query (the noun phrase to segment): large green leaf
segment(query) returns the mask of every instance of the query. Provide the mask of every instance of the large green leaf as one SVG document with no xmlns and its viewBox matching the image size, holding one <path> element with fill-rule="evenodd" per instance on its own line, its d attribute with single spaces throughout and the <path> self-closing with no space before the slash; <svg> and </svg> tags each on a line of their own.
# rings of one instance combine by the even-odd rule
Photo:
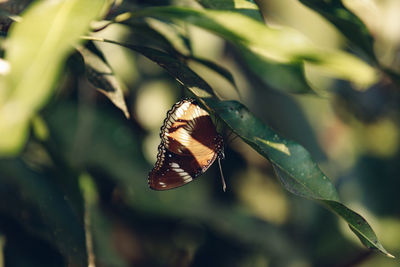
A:
<svg viewBox="0 0 400 267">
<path fill-rule="evenodd" d="M 361 242 L 369 248 L 377 249 L 387 256 L 392 257 L 383 247 L 379 242 L 373 230 L 364 218 L 341 203 L 340 202 L 335 189 L 333 185 L 330 181 L 322 172 L 317 165 L 311 158 L 310 154 L 300 145 L 294 142 L 280 137 L 261 121 L 257 118 L 244 106 L 240 103 L 235 101 L 228 101 L 220 102 L 212 100 L 207 102 L 235 133 L 262 155 L 270 160 L 277 174 L 285 188 L 295 194 L 315 200 L 324 204 L 331 210 L 345 220 L 349 225 L 352 231 L 360 238 Z"/>
<path fill-rule="evenodd" d="M 268 84 L 281 90 L 302 92 L 309 90 L 309 86 L 305 80 L 302 70 L 302 64 L 306 62 L 318 68 L 325 73 L 333 77 L 348 80 L 364 87 L 368 86 L 376 81 L 377 75 L 375 70 L 354 56 L 342 51 L 324 49 L 313 44 L 304 36 L 295 30 L 288 28 L 273 29 L 256 20 L 235 12 L 210 10 L 203 10 L 175 7 L 161 7 L 142 10 L 133 13 L 133 17 L 153 17 L 163 19 L 180 20 L 208 30 L 237 45 L 243 52 L 250 68 L 256 73 Z M 278 76 L 278 80 L 272 78 L 281 72 L 285 73 L 282 78 Z M 293 83 L 287 78 L 302 76 Z"/>
<path fill-rule="evenodd" d="M 191 70 L 173 57 L 158 50 L 124 44 L 124 46 L 140 53 L 152 60 L 165 69 L 178 81 L 188 88 L 209 110 L 215 112 L 226 124 L 234 132 L 263 156 L 269 160 L 273 165 L 277 175 L 284 186 L 287 190 L 297 195 L 311 199 L 323 204 L 346 221 L 349 225 L 352 231 L 360 238 L 361 242 L 369 248 L 377 249 L 389 257 L 394 257 L 387 252 L 379 242 L 373 230 L 364 218 L 341 203 L 335 188 L 329 179 L 319 168 L 305 148 L 295 142 L 281 137 L 256 117 L 243 105 L 236 101 L 220 101 L 213 95 L 211 87 L 201 78 Z M 112 41 L 101 40 L 107 42 L 116 43 Z"/>
<path fill-rule="evenodd" d="M 7 49 L 5 53 L 5 59 L 10 65 L 10 73 L 0 77 L 0 154 L 16 154 L 25 142 L 29 121 L 38 109 L 42 107 L 51 94 L 66 57 L 78 41 L 80 36 L 89 29 L 89 23 L 98 16 L 105 3 L 105 0 L 96 1 L 84 0 L 72 0 L 68 1 L 37 1 L 28 8 L 22 15 L 22 21 L 13 24 L 9 32 Z"/>
<path fill-rule="evenodd" d="M 219 117 L 223 119 L 232 130 L 242 138 L 247 143 L 263 156 L 270 160 L 274 167 L 278 176 L 286 189 L 295 194 L 304 197 L 316 199 L 324 199 L 334 201 L 339 200 L 336 190 L 330 181 L 322 172 L 306 150 L 300 145 L 294 142 L 281 137 L 258 119 L 241 104 L 234 101 L 227 101 L 221 102 L 213 100 L 205 101 L 215 110 Z"/>
</svg>

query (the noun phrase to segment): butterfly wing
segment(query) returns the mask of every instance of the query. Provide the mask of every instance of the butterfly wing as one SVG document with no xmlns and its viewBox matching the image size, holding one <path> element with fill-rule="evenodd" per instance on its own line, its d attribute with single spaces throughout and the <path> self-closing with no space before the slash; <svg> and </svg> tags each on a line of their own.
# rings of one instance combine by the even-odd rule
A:
<svg viewBox="0 0 400 267">
<path fill-rule="evenodd" d="M 209 168 L 218 156 L 222 155 L 223 145 L 222 137 L 217 133 L 209 114 L 192 100 L 188 99 L 177 103 L 173 107 L 168 113 L 161 130 L 161 143 L 158 150 L 157 161 L 155 166 L 149 175 L 149 187 L 156 190 L 163 190 L 175 188 L 184 185 L 203 173 Z"/>
<path fill-rule="evenodd" d="M 182 186 L 189 182 L 206 171 L 217 158 L 217 153 L 213 153 L 205 156 L 205 165 L 200 164 L 193 155 L 184 155 L 184 156 L 173 153 L 163 148 L 161 148 L 162 155 L 159 154 L 156 165 L 149 174 L 148 180 L 150 188 L 156 190 L 166 190 Z"/>
<path fill-rule="evenodd" d="M 167 149 L 176 154 L 181 155 L 186 155 L 191 154 L 200 159 L 205 155 L 214 153 L 222 148 L 222 139 L 216 131 L 209 114 L 192 100 L 184 100 L 175 105 L 168 114 L 168 115 L 161 130 L 161 139 Z"/>
</svg>

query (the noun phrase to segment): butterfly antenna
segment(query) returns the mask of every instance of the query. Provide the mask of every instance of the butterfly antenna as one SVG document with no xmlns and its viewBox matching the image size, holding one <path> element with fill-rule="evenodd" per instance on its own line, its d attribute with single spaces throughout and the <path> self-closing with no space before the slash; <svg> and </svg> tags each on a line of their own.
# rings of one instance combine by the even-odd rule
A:
<svg viewBox="0 0 400 267">
<path fill-rule="evenodd" d="M 221 161 L 220 157 L 218 157 L 218 162 L 220 171 L 222 184 L 223 188 L 223 191 L 226 192 L 226 185 L 222 170 Z"/>
</svg>

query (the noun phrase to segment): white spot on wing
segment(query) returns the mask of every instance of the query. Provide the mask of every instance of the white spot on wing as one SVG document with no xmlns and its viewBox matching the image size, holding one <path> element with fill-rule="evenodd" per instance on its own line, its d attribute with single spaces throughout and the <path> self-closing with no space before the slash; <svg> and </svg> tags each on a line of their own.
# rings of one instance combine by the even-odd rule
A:
<svg viewBox="0 0 400 267">
<path fill-rule="evenodd" d="M 178 163 L 172 162 L 174 163 L 170 163 L 170 165 L 177 174 L 181 177 L 182 177 L 184 182 L 186 183 L 192 181 L 193 179 L 188 173 L 181 168 L 180 167 Z"/>
<path fill-rule="evenodd" d="M 180 167 L 177 163 L 173 162 L 169 164 L 171 165 L 170 166 L 173 168 L 180 168 Z"/>
<path fill-rule="evenodd" d="M 184 177 L 184 182 L 187 183 L 193 180 L 193 178 L 192 177 L 188 175 L 189 176 Z"/>
<path fill-rule="evenodd" d="M 182 170 L 183 171 L 178 172 L 178 174 L 182 177 L 186 177 L 189 175 L 187 173 Z M 177 171 L 176 169 L 175 171 Z"/>
</svg>

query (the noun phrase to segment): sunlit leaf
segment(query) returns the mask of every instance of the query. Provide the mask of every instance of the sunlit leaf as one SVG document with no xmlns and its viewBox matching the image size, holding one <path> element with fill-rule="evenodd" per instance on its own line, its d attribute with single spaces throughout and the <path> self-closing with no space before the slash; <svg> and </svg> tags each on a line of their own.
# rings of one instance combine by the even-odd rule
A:
<svg viewBox="0 0 400 267">
<path fill-rule="evenodd" d="M 64 60 L 82 35 L 89 29 L 89 23 L 98 16 L 106 1 L 72 0 L 70 1 L 37 1 L 29 7 L 22 16 L 22 21 L 13 24 L 9 32 L 7 48 L 5 54 L 5 59 L 10 65 L 10 72 L 4 76 L 0 76 L 1 89 L 0 94 L 0 154 L 16 154 L 25 142 L 29 121 L 37 110 L 41 108 L 50 96 L 54 88 L 54 84 L 61 71 Z"/>
<path fill-rule="evenodd" d="M 247 53 L 254 54 L 251 61 L 247 60 L 249 65 L 256 64 L 262 70 L 265 64 L 264 68 L 271 69 L 277 74 L 281 68 L 286 72 L 291 71 L 290 67 L 296 66 L 305 62 L 319 68 L 327 75 L 334 77 L 351 81 L 363 87 L 367 87 L 376 81 L 377 75 L 375 70 L 357 58 L 345 52 L 337 50 L 330 50 L 324 49 L 313 44 L 304 36 L 295 30 L 288 28 L 273 29 L 258 21 L 234 12 L 209 10 L 201 10 L 185 8 L 171 7 L 163 7 L 159 8 L 151 8 L 133 13 L 134 16 L 148 16 L 157 18 L 181 20 L 186 22 L 208 30 L 237 45 Z M 270 85 L 282 90 L 290 90 L 290 84 L 287 84 L 287 77 L 284 77 L 279 84 L 275 83 Z M 307 89 L 309 84 L 302 84 L 300 88 Z M 263 80 L 268 83 L 269 75 Z M 273 65 L 276 64 L 278 68 Z M 300 73 L 297 75 L 304 75 Z"/>
</svg>

